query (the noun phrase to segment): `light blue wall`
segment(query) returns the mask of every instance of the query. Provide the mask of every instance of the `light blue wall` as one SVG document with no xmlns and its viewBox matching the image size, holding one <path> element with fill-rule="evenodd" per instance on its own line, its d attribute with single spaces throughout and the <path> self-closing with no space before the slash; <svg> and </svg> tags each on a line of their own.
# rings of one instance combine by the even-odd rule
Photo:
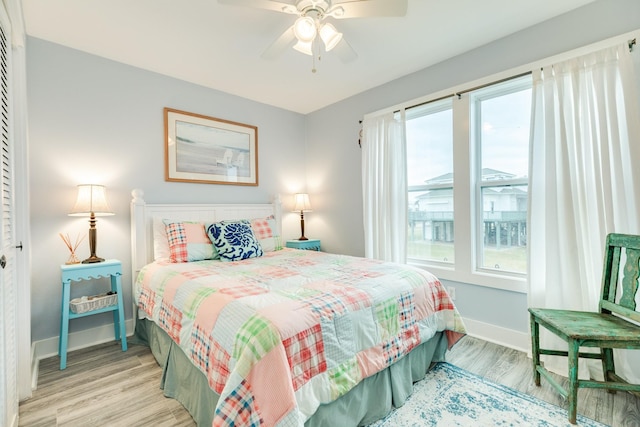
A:
<svg viewBox="0 0 640 427">
<path fill-rule="evenodd" d="M 314 212 L 308 216 L 308 234 L 322 237 L 323 248 L 329 251 L 364 256 L 364 237 L 362 224 L 361 169 L 361 152 L 357 144 L 360 120 L 366 114 L 460 85 L 631 31 L 640 29 L 640 0 L 600 0 L 562 16 L 555 18 L 472 51 L 362 93 L 308 115 L 307 122 L 308 147 L 307 152 L 308 165 L 307 170 L 309 190 L 314 199 Z M 463 317 L 524 332 L 528 331 L 527 298 L 525 294 L 459 283 L 445 282 L 456 287 L 457 305 Z M 424 43 L 446 43 L 446 40 L 429 40 Z M 636 46 L 635 59 L 640 56 Z"/>
<path fill-rule="evenodd" d="M 67 250 L 57 233 L 69 232 L 73 240 L 78 233 L 87 234 L 88 219 L 66 216 L 74 204 L 77 184 L 94 182 L 106 185 L 108 198 L 116 216 L 98 218 L 98 256 L 123 260 L 126 315 L 131 318 L 130 228 L 129 213 L 130 192 L 134 188 L 142 188 L 149 202 L 230 203 L 268 203 L 276 193 L 288 196 L 305 188 L 305 116 L 111 61 L 34 38 L 27 41 L 27 68 L 29 131 L 29 154 L 32 246 L 32 339 L 36 341 L 58 336 L 60 313 L 60 264 L 67 260 Z M 164 106 L 258 126 L 259 187 L 164 182 Z M 71 322 L 71 333 L 110 322 L 110 313 Z M 284 219 L 284 237 L 295 238 L 299 232 L 298 216 L 288 212 Z M 79 253 L 81 260 L 89 256 L 86 238 Z M 72 288 L 79 294 L 87 294 L 80 284 Z M 89 286 L 99 288 L 99 283 Z"/>
</svg>

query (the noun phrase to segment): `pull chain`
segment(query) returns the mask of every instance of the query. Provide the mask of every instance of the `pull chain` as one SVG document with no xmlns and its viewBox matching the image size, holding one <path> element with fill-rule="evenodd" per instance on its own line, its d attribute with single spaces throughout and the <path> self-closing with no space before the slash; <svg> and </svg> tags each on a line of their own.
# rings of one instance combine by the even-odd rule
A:
<svg viewBox="0 0 640 427">
<path fill-rule="evenodd" d="M 321 61 L 320 48 L 320 43 L 316 43 L 314 39 L 312 46 L 312 73 L 316 73 L 317 72 L 316 65 L 316 55 L 317 54 L 317 57 L 318 61 Z M 314 54 L 313 53 L 313 47 L 316 47 L 317 52 L 318 53 Z"/>
</svg>

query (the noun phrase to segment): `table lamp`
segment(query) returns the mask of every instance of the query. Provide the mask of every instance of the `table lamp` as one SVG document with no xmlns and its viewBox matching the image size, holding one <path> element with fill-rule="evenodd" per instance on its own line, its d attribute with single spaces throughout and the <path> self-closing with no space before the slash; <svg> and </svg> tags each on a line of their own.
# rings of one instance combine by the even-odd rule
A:
<svg viewBox="0 0 640 427">
<path fill-rule="evenodd" d="M 301 237 L 297 240 L 303 241 L 309 239 L 304 236 L 304 211 L 308 212 L 311 211 L 311 207 L 308 194 L 304 193 L 295 194 L 294 212 L 300 212 L 301 224 Z"/>
<path fill-rule="evenodd" d="M 71 216 L 89 216 L 89 235 L 90 257 L 82 261 L 82 263 L 95 263 L 104 261 L 104 259 L 96 256 L 97 232 L 96 227 L 96 216 L 106 216 L 114 214 L 108 204 L 106 198 L 106 191 L 105 187 L 101 185 L 86 184 L 84 185 L 78 185 L 78 193 L 75 205 L 69 214 Z"/>
</svg>

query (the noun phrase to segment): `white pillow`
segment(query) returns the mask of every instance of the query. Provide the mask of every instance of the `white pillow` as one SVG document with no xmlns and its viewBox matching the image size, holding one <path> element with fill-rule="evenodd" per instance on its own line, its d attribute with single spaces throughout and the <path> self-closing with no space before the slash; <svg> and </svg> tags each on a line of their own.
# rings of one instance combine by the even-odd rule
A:
<svg viewBox="0 0 640 427">
<path fill-rule="evenodd" d="M 165 224 L 163 218 L 157 217 L 153 217 L 153 233 L 154 255 L 154 260 L 166 259 L 170 259 L 170 252 L 166 230 Z"/>
</svg>

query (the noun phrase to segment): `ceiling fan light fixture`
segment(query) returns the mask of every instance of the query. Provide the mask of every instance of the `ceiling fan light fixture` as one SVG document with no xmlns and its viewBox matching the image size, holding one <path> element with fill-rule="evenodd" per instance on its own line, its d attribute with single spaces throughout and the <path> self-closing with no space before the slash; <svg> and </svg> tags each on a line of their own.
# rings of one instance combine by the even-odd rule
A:
<svg viewBox="0 0 640 427">
<path fill-rule="evenodd" d="M 300 40 L 298 40 L 296 44 L 292 47 L 296 50 L 304 54 L 311 56 L 313 55 L 313 42 L 311 41 L 307 42 Z"/>
<path fill-rule="evenodd" d="M 323 41 L 327 52 L 331 50 L 342 40 L 343 34 L 337 31 L 335 27 L 330 23 L 326 23 L 321 26 L 319 32 L 320 36 Z"/>
<path fill-rule="evenodd" d="M 297 19 L 293 27 L 296 38 L 301 42 L 306 42 L 311 43 L 315 39 L 317 31 L 315 21 L 310 17 L 304 16 Z"/>
</svg>

